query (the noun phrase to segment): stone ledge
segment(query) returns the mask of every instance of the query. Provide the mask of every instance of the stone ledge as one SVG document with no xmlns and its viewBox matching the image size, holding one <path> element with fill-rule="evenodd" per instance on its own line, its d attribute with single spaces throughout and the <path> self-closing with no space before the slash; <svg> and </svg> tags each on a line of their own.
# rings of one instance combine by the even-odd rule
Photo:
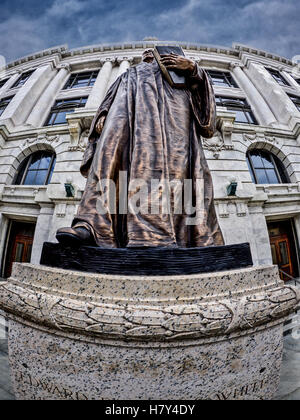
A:
<svg viewBox="0 0 300 420">
<path fill-rule="evenodd" d="M 268 268 L 252 268 L 252 275 L 260 273 L 266 276 L 266 284 L 259 289 L 247 290 L 240 297 L 235 291 L 238 283 L 245 274 L 242 270 L 232 272 L 233 278 L 228 271 L 226 276 L 221 273 L 210 274 L 210 286 L 212 290 L 217 282 L 230 282 L 232 291 L 227 297 L 215 295 L 213 300 L 205 293 L 199 294 L 195 287 L 191 289 L 194 299 L 190 295 L 188 302 L 178 301 L 179 294 L 175 284 L 173 288 L 173 296 L 169 295 L 169 299 L 161 303 L 158 292 L 153 292 L 152 302 L 143 302 L 144 290 L 132 281 L 120 280 L 120 286 L 124 291 L 124 299 L 112 303 L 109 299 L 97 300 L 96 294 L 100 292 L 101 286 L 96 287 L 91 282 L 91 275 L 81 275 L 81 294 L 69 296 L 64 290 L 64 284 L 68 287 L 72 284 L 68 271 L 51 269 L 48 273 L 46 269 L 42 270 L 37 267 L 27 265 L 24 271 L 39 271 L 39 277 L 31 277 L 32 285 L 22 279 L 22 265 L 18 265 L 18 276 L 0 285 L 0 305 L 8 313 L 32 322 L 50 327 L 56 330 L 96 336 L 103 338 L 136 341 L 171 341 L 215 337 L 245 330 L 254 331 L 257 327 L 283 318 L 293 311 L 300 299 L 300 291 L 281 282 L 276 286 Z M 62 283 L 62 290 L 47 288 L 39 280 L 45 276 Z M 101 278 L 101 283 L 107 283 L 111 287 L 112 276 L 107 275 Z M 197 275 L 199 285 L 208 279 L 206 275 Z M 187 289 L 192 288 L 189 275 L 185 279 Z M 162 290 L 165 283 L 160 279 Z M 166 276 L 165 280 L 171 280 L 170 276 Z M 132 300 L 132 296 L 136 296 L 136 301 Z M 88 286 L 85 290 L 85 282 Z M 13 276 L 17 275 L 15 270 Z"/>
</svg>

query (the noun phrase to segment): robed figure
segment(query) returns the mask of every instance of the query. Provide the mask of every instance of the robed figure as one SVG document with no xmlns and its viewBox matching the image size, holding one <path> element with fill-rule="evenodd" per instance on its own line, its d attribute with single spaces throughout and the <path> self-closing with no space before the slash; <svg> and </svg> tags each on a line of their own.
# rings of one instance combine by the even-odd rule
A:
<svg viewBox="0 0 300 420">
<path fill-rule="evenodd" d="M 151 51 L 146 50 L 141 63 L 130 68 L 118 78 L 108 91 L 91 125 L 88 147 L 85 152 L 81 168 L 81 174 L 87 178 L 87 184 L 78 211 L 71 228 L 58 229 L 57 236 L 58 242 L 70 244 L 75 242 L 112 248 L 125 247 L 198 247 L 216 245 L 223 245 L 223 239 L 218 223 L 213 201 L 213 188 L 211 176 L 204 154 L 200 137 L 212 137 L 215 131 L 216 115 L 215 99 L 209 76 L 193 61 L 184 57 L 172 55 L 163 56 L 162 62 L 169 69 L 175 69 L 185 75 L 187 84 L 185 89 L 172 88 L 164 77 Z M 174 210 L 180 198 L 186 202 L 185 190 L 180 188 L 180 184 L 191 186 L 192 196 L 188 198 L 195 214 L 190 214 L 183 205 L 181 211 Z M 140 203 L 139 211 L 132 211 L 130 201 L 139 190 L 141 184 L 148 199 L 148 203 Z M 177 186 L 168 192 L 170 206 L 167 212 L 159 202 L 165 185 L 174 181 Z M 127 187 L 131 185 L 124 200 L 124 194 L 120 194 L 121 185 L 120 174 Z M 109 204 L 104 212 L 102 199 L 103 195 L 114 203 L 114 212 Z M 159 183 L 156 195 L 150 187 Z"/>
</svg>

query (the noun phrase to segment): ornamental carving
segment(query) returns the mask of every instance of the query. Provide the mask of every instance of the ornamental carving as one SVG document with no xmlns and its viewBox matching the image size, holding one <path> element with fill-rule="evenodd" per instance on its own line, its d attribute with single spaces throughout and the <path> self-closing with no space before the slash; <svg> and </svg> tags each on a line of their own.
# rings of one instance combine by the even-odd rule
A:
<svg viewBox="0 0 300 420">
<path fill-rule="evenodd" d="M 69 151 L 78 151 L 83 153 L 84 152 L 86 148 L 88 143 L 89 129 L 87 129 L 82 132 L 79 138 L 78 144 L 69 146 Z"/>
<path fill-rule="evenodd" d="M 24 149 L 28 147 L 37 143 L 48 143 L 52 145 L 52 144 L 57 143 L 61 140 L 60 139 L 59 135 L 56 135 L 52 136 L 46 133 L 44 134 L 39 134 L 38 136 L 26 139 L 23 143 L 22 146 L 23 150 Z"/>
<path fill-rule="evenodd" d="M 251 142 L 251 143 L 255 141 L 267 142 L 274 145 L 278 145 L 280 144 L 278 140 L 275 136 L 267 136 L 261 133 L 249 134 L 244 133 L 243 137 L 246 142 Z"/>
<path fill-rule="evenodd" d="M 214 137 L 207 139 L 209 138 L 202 138 L 203 148 L 212 152 L 215 159 L 218 159 L 220 155 L 220 152 L 224 150 L 231 150 L 233 149 L 233 145 L 229 145 L 225 143 L 222 133 L 218 132 Z"/>
<path fill-rule="evenodd" d="M 12 282 L 5 282 L 0 285 L 0 305 L 6 312 L 58 330 L 97 336 L 109 339 L 113 338 L 120 339 L 141 341 L 153 339 L 160 341 L 174 341 L 188 338 L 193 339 L 205 338 L 253 329 L 284 317 L 293 311 L 300 298 L 299 292 L 295 288 L 283 285 L 257 293 L 244 296 L 238 296 L 200 303 L 176 304 L 156 306 L 145 304 L 135 304 L 128 302 L 113 304 L 90 301 L 84 301 L 82 296 L 77 300 L 61 295 L 54 295 L 50 289 L 37 290 L 29 285 L 19 285 Z"/>
</svg>

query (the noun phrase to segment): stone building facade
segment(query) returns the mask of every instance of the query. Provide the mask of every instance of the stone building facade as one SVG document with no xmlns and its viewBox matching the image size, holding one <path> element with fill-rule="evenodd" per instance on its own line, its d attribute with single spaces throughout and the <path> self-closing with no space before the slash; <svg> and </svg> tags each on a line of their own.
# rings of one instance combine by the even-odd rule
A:
<svg viewBox="0 0 300 420">
<path fill-rule="evenodd" d="M 140 62 L 143 50 L 155 45 L 156 41 L 144 41 L 130 44 L 99 46 L 70 50 L 65 46 L 47 50 L 11 63 L 1 72 L 0 89 L 0 249 L 1 277 L 9 277 L 12 261 L 30 261 L 35 264 L 39 263 L 43 242 L 48 241 L 54 242 L 57 228 L 70 225 L 83 192 L 86 180 L 81 176 L 79 169 L 92 119 L 108 88 L 121 73 Z M 218 131 L 212 139 L 203 139 L 203 145 L 214 183 L 216 209 L 226 244 L 249 242 L 255 266 L 277 262 L 288 276 L 297 277 L 299 273 L 300 219 L 300 72 L 293 61 L 235 43 L 232 48 L 209 47 L 181 43 L 186 56 L 194 59 L 209 72 L 213 81 L 217 101 Z"/>
</svg>

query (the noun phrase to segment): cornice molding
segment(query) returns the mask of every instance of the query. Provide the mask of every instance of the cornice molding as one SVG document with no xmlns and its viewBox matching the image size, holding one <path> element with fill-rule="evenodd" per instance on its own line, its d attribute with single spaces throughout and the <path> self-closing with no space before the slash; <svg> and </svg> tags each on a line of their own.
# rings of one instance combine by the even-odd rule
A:
<svg viewBox="0 0 300 420">
<path fill-rule="evenodd" d="M 137 56 L 141 56 L 142 50 L 148 48 L 152 48 L 159 44 L 161 45 L 174 44 L 181 46 L 186 51 L 187 55 L 192 54 L 206 53 L 213 54 L 217 54 L 223 57 L 225 56 L 237 59 L 241 57 L 245 53 L 249 55 L 253 58 L 262 59 L 267 59 L 269 62 L 274 60 L 274 64 L 279 63 L 283 66 L 295 67 L 296 65 L 292 60 L 261 50 L 244 45 L 234 43 L 232 47 L 228 47 L 205 45 L 174 41 L 135 41 L 127 43 L 93 45 L 69 50 L 67 45 L 60 46 L 42 51 L 19 59 L 7 64 L 5 69 L 8 71 L 23 64 L 25 65 L 33 62 L 39 60 L 49 57 L 57 56 L 59 60 L 80 56 L 86 56 L 97 53 L 104 54 L 114 54 L 121 52 L 132 57 L 133 53 L 135 62 Z"/>
<path fill-rule="evenodd" d="M 262 57 L 260 58 L 265 58 L 269 59 L 285 64 L 293 66 L 296 64 L 291 60 L 286 58 L 266 51 L 255 48 L 241 44 L 237 43 L 233 43 L 233 49 L 240 52 L 241 53 L 248 53 L 252 55 Z"/>
</svg>

